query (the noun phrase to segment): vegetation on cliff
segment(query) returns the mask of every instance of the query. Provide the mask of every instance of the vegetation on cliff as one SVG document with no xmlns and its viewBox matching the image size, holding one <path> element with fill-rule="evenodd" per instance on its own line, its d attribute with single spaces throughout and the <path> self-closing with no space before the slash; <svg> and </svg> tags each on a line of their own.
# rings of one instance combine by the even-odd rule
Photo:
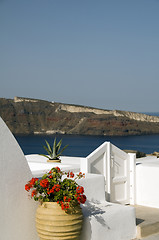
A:
<svg viewBox="0 0 159 240">
<path fill-rule="evenodd" d="M 150 116 L 143 114 L 136 113 L 124 111 L 116 111 L 99 109 L 88 107 L 66 104 L 34 99 L 22 98 L 15 97 L 14 99 L 10 99 L 0 98 L 0 115 L 5 122 L 13 133 L 14 134 L 52 134 L 56 133 L 69 134 L 97 135 L 109 135 L 107 136 L 118 135 L 120 136 L 125 135 L 130 135 L 153 134 L 159 133 L 159 117 Z"/>
</svg>

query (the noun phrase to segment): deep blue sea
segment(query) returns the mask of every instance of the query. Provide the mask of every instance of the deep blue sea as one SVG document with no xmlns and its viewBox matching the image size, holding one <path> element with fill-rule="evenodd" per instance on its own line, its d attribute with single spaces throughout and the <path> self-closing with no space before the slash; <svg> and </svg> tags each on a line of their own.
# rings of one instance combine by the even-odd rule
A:
<svg viewBox="0 0 159 240">
<path fill-rule="evenodd" d="M 44 151 L 43 145 L 45 145 L 45 138 L 51 145 L 53 142 L 55 137 L 56 137 L 58 142 L 61 138 L 62 140 L 62 146 L 69 145 L 65 150 L 62 155 L 69 156 L 74 156 L 85 157 L 88 155 L 105 141 L 109 141 L 121 149 L 133 150 L 137 150 L 146 153 L 153 153 L 154 151 L 158 151 L 159 153 L 159 134 L 157 135 L 132 136 L 118 136 L 120 137 L 114 136 L 110 137 L 106 136 L 92 136 L 70 135 L 66 135 L 38 136 L 40 135 L 34 136 L 36 135 L 30 136 L 16 136 L 16 138 L 24 153 L 25 154 L 30 154 L 37 153 L 37 154 L 41 153 L 46 154 L 45 149 Z M 147 112 L 146 114 L 159 116 L 158 112 L 153 113 Z"/>
<path fill-rule="evenodd" d="M 24 153 L 25 154 L 30 154 L 37 153 L 37 154 L 41 153 L 46 154 L 45 149 L 44 151 L 43 145 L 45 145 L 45 138 L 51 145 L 53 142 L 55 137 L 56 137 L 58 142 L 61 138 L 62 140 L 62 146 L 69 145 L 65 150 L 62 155 L 69 156 L 74 156 L 85 157 L 88 155 L 105 141 L 109 141 L 121 149 L 136 150 L 147 153 L 152 153 L 155 151 L 159 151 L 159 135 L 132 136 L 113 137 L 99 136 L 90 136 L 68 135 L 54 135 L 52 136 L 16 136 L 16 138 Z"/>
</svg>

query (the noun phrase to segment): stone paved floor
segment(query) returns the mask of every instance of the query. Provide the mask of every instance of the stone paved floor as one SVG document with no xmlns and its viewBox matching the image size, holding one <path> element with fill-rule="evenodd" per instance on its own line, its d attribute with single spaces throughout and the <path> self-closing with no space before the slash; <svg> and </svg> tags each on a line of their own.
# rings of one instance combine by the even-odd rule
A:
<svg viewBox="0 0 159 240">
<path fill-rule="evenodd" d="M 135 205 L 137 206 L 134 206 L 136 210 L 136 219 L 138 235 L 137 234 L 137 239 L 150 240 L 159 240 L 159 209 L 146 207 L 142 206 Z"/>
<path fill-rule="evenodd" d="M 140 239 L 142 240 L 159 240 L 159 234 L 155 234 L 148 237 Z M 133 239 L 136 240 L 141 240 L 139 239 Z"/>
</svg>

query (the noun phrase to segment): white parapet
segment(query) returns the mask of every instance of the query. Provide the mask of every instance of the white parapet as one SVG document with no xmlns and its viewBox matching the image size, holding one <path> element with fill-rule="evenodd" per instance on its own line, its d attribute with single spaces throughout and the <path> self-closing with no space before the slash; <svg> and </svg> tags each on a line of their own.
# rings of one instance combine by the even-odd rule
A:
<svg viewBox="0 0 159 240">
<path fill-rule="evenodd" d="M 87 173 L 85 178 L 78 180 L 78 184 L 83 185 L 87 199 L 86 203 L 82 207 L 83 212 L 84 216 L 84 221 L 83 228 L 80 240 L 127 240 L 134 239 L 136 236 L 136 225 L 135 210 L 133 207 L 121 205 L 119 204 L 115 204 L 105 201 L 105 180 L 103 175 L 97 174 L 93 174 Z"/>
<path fill-rule="evenodd" d="M 110 203 L 105 201 L 101 203 L 96 203 L 90 202 L 88 201 L 82 208 L 84 216 L 84 222 L 83 226 L 82 233 L 80 240 L 99 240 L 97 239 L 104 240 L 130 240 L 135 238 L 136 236 L 136 224 L 135 211 L 133 207 Z"/>
<path fill-rule="evenodd" d="M 47 162 L 47 158 L 38 154 L 31 154 L 29 155 L 25 155 L 26 159 L 28 163 L 33 176 L 36 177 L 41 177 L 52 168 L 57 166 L 62 170 L 68 172 L 68 171 L 79 172 L 80 170 L 80 163 L 82 160 L 82 158 L 78 157 L 67 157 L 63 156 L 61 157 L 61 161 L 60 163 L 56 162 Z"/>
</svg>

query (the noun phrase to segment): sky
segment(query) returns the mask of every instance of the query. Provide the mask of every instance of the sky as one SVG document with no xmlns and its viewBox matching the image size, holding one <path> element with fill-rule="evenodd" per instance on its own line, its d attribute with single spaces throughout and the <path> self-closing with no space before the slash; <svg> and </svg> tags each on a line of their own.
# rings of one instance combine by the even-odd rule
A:
<svg viewBox="0 0 159 240">
<path fill-rule="evenodd" d="M 14 98 L 14 96 L 33 98 L 51 101 L 88 106 L 105 109 L 115 110 L 123 110 L 137 112 L 159 112 L 159 41 L 159 0 L 13 0 L 0 0 L 0 98 Z"/>
</svg>

